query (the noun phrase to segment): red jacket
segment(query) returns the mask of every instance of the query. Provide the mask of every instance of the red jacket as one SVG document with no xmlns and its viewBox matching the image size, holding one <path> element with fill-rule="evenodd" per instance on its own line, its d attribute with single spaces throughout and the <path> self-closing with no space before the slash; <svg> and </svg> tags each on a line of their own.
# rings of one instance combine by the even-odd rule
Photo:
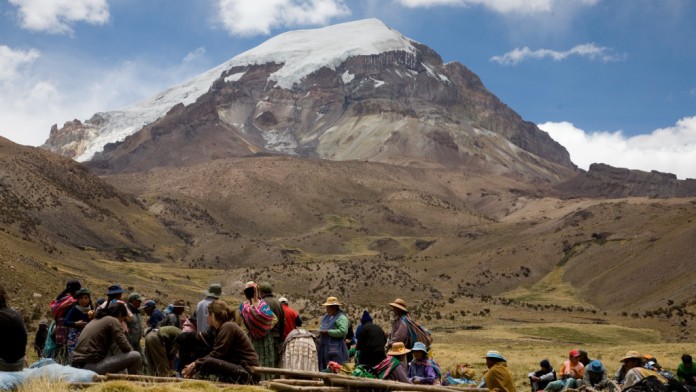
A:
<svg viewBox="0 0 696 392">
<path fill-rule="evenodd" d="M 297 311 L 291 308 L 286 304 L 283 303 L 282 306 L 284 312 L 285 318 L 285 324 L 283 334 L 283 341 L 292 330 L 302 325 L 302 321 Z"/>
</svg>

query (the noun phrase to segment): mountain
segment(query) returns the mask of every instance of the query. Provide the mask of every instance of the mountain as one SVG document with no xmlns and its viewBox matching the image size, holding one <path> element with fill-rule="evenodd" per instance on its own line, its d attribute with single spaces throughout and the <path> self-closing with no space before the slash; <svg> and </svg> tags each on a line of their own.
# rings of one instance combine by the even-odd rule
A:
<svg viewBox="0 0 696 392">
<path fill-rule="evenodd" d="M 656 171 L 647 172 L 638 170 L 631 170 L 623 168 L 617 168 L 604 164 L 592 164 L 587 172 L 582 172 L 575 177 L 554 186 L 560 193 L 561 197 L 601 197 L 610 198 L 633 197 L 669 198 L 680 197 L 691 197 L 696 196 L 696 179 L 678 180 L 675 174 L 663 173 Z"/>
<path fill-rule="evenodd" d="M 184 166 L 217 159 L 271 153 L 336 160 L 364 160 L 387 163 L 457 168 L 479 172 L 518 176 L 554 183 L 571 177 L 577 171 L 567 151 L 532 123 L 527 122 L 488 91 L 476 75 L 459 62 L 443 63 L 439 55 L 426 46 L 405 37 L 373 18 L 314 30 L 293 31 L 279 35 L 184 84 L 165 91 L 153 98 L 117 111 L 96 114 L 85 122 L 73 121 L 53 130 L 43 148 L 84 161 L 99 173 L 111 173 L 145 171 L 157 167 Z"/>
</svg>

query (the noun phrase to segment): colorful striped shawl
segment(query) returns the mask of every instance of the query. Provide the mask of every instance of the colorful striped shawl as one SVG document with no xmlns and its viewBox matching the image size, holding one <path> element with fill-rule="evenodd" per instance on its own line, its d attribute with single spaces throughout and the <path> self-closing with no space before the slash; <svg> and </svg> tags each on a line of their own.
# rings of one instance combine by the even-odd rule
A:
<svg viewBox="0 0 696 392">
<path fill-rule="evenodd" d="M 248 300 L 240 305 L 239 310 L 242 318 L 250 335 L 254 339 L 263 339 L 269 332 L 273 325 L 273 314 L 269 306 L 264 300 L 260 300 L 259 304 L 256 306 L 251 305 Z"/>
<path fill-rule="evenodd" d="M 410 339 L 411 346 L 416 342 L 421 342 L 425 344 L 428 349 L 432 343 L 432 337 L 430 331 L 426 329 L 426 328 L 415 322 L 407 315 L 402 315 L 401 320 L 407 328 Z"/>
<path fill-rule="evenodd" d="M 374 366 L 373 370 L 377 373 L 377 377 L 380 379 L 385 379 L 394 369 L 400 365 L 400 361 L 396 358 L 388 355 L 384 360 L 375 366 Z"/>
</svg>

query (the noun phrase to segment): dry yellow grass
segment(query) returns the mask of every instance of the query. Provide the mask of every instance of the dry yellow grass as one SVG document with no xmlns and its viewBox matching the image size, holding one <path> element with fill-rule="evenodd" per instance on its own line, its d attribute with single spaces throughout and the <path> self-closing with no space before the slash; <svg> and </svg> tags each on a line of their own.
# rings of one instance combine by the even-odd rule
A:
<svg viewBox="0 0 696 392">
<path fill-rule="evenodd" d="M 125 381 L 110 381 L 92 385 L 82 389 L 83 391 L 96 392 L 171 392 L 184 391 L 217 392 L 231 391 L 238 392 L 258 392 L 269 391 L 263 387 L 248 386 L 239 386 L 233 385 L 222 387 L 203 381 L 192 381 L 169 383 L 137 383 Z M 42 379 L 38 379 L 27 383 L 18 389 L 18 392 L 43 392 L 47 391 L 56 392 L 67 392 L 72 390 L 70 384 L 66 383 Z"/>
</svg>

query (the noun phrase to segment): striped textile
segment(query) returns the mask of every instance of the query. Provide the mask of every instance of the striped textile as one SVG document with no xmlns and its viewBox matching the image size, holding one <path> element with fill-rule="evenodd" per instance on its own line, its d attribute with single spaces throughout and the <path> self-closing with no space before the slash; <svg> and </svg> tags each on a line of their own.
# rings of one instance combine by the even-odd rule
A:
<svg viewBox="0 0 696 392">
<path fill-rule="evenodd" d="M 275 350 L 273 338 L 269 332 L 266 336 L 260 339 L 251 339 L 251 343 L 259 358 L 259 362 L 261 367 L 268 367 L 272 368 L 276 367 L 276 350 Z M 262 380 L 269 380 L 273 378 L 273 375 L 267 374 L 262 374 Z"/>
<path fill-rule="evenodd" d="M 239 311 L 252 340 L 264 338 L 269 332 L 273 326 L 273 313 L 268 305 L 264 300 L 260 300 L 259 304 L 256 306 L 251 305 L 248 300 L 240 305 Z"/>
<path fill-rule="evenodd" d="M 282 354 L 280 364 L 282 369 L 287 369 L 318 372 L 318 355 L 316 345 L 313 337 L 310 333 L 303 329 L 296 329 L 291 331 L 285 341 L 281 350 Z"/>
</svg>

